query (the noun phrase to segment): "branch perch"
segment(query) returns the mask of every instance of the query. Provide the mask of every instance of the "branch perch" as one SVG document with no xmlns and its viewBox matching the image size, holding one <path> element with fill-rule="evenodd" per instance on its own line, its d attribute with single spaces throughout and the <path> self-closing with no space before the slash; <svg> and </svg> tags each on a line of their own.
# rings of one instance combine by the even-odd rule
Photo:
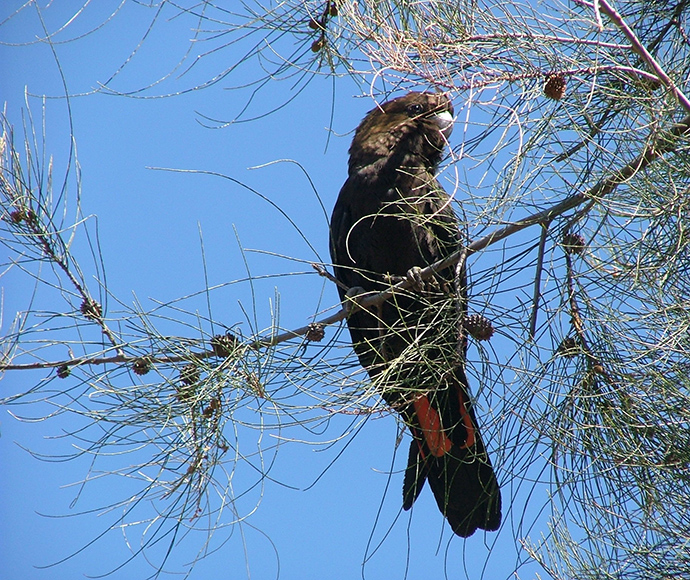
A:
<svg viewBox="0 0 690 580">
<path fill-rule="evenodd" d="M 455 252 L 446 258 L 423 269 L 420 273 L 422 279 L 428 279 L 436 272 L 455 265 L 462 257 L 466 257 L 502 240 L 517 232 L 534 225 L 548 223 L 557 217 L 587 201 L 601 200 L 617 187 L 633 177 L 637 173 L 664 154 L 673 151 L 679 138 L 690 133 L 690 114 L 669 130 L 662 133 L 647 146 L 640 155 L 610 176 L 603 178 L 587 191 L 576 193 L 546 209 L 513 223 L 497 228 L 490 233 Z M 140 358 L 120 354 L 110 357 L 85 357 L 57 362 L 52 362 L 0 365 L 0 371 L 51 368 L 63 366 L 92 365 L 114 363 L 132 363 Z M 375 295 L 360 297 L 354 307 L 365 308 L 380 305 L 400 291 L 408 289 L 412 284 L 406 279 Z M 311 323 L 298 328 L 281 333 L 269 338 L 255 340 L 248 345 L 253 349 L 268 348 L 294 338 L 304 336 L 311 329 Z M 181 362 L 193 360 L 201 360 L 217 356 L 213 350 L 207 350 L 183 356 L 150 357 L 153 364 Z M 348 313 L 343 306 L 339 311 L 316 322 L 324 326 L 331 325 L 344 320 Z M 322 276 L 322 269 L 316 268 Z"/>
</svg>

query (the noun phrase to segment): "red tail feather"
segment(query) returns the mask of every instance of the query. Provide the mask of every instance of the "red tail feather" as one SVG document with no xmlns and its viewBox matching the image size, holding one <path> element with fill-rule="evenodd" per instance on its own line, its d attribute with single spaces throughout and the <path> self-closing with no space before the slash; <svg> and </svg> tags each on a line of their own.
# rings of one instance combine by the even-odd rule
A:
<svg viewBox="0 0 690 580">
<path fill-rule="evenodd" d="M 413 437 L 403 487 L 403 507 L 408 510 L 415 501 L 427 478 L 440 510 L 447 518 L 455 533 L 464 537 L 472 535 L 478 529 L 495 530 L 500 526 L 501 512 L 501 502 L 499 488 L 489 459 L 482 441 L 472 406 L 466 391 L 466 379 L 463 372 L 458 368 L 454 377 L 445 385 L 415 400 L 403 414 L 409 426 Z"/>
</svg>

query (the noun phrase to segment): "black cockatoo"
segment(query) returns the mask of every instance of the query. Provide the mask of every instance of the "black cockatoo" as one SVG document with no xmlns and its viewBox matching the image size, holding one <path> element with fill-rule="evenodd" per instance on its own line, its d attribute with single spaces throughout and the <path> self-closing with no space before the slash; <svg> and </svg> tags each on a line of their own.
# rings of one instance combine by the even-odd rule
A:
<svg viewBox="0 0 690 580">
<path fill-rule="evenodd" d="M 398 292 L 378 308 L 353 309 L 347 320 L 355 352 L 385 401 L 401 415 L 413 435 L 403 485 L 403 508 L 410 509 L 427 479 L 439 507 L 458 536 L 468 537 L 478 529 L 497 530 L 501 520 L 501 500 L 499 487 L 479 431 L 464 369 L 466 343 L 461 327 L 466 308 L 466 271 L 453 267 L 437 272 L 431 280 L 422 281 L 418 270 L 439 261 L 461 247 L 460 229 L 449 198 L 435 177 L 453 122 L 453 106 L 443 93 L 413 92 L 370 110 L 357 129 L 350 149 L 349 172 L 333 211 L 330 228 L 331 254 L 343 301 L 361 293 L 378 293 L 405 277 L 414 282 L 412 289 Z"/>
</svg>

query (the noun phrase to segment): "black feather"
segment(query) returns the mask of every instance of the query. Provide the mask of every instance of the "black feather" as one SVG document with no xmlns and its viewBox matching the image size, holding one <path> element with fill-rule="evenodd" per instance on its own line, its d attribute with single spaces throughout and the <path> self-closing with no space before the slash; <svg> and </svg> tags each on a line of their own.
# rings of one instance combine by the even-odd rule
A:
<svg viewBox="0 0 690 580">
<path fill-rule="evenodd" d="M 389 405 L 401 413 L 413 436 L 403 487 L 403 508 L 410 509 L 427 479 L 438 504 L 456 534 L 467 537 L 477 529 L 496 530 L 501 522 L 501 503 L 499 487 L 483 443 L 469 395 L 464 369 L 465 343 L 459 323 L 466 309 L 466 271 L 441 270 L 423 291 L 399 292 L 375 311 L 355 310 L 347 320 L 355 352 Z M 411 93 L 371 110 L 357 129 L 350 150 L 348 179 L 342 187 L 331 218 L 331 254 L 337 278 L 348 288 L 360 287 L 369 292 L 382 292 L 415 267 L 423 268 L 447 256 L 462 246 L 458 223 L 448 197 L 435 176 L 449 133 L 448 121 L 454 110 L 446 95 L 435 93 Z M 346 290 L 340 289 L 342 300 Z"/>
</svg>

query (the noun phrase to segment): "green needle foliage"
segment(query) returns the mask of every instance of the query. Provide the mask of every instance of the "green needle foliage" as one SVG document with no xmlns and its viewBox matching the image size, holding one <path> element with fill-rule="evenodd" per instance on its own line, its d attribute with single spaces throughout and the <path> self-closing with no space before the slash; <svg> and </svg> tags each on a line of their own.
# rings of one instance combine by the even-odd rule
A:
<svg viewBox="0 0 690 580">
<path fill-rule="evenodd" d="M 470 337 L 468 365 L 488 447 L 504 493 L 505 532 L 554 580 L 681 578 L 690 570 L 690 106 L 690 1 L 486 2 L 447 0 L 327 0 L 243 3 L 236 13 L 219 1 L 169 4 L 164 9 L 193 23 L 196 39 L 175 70 L 190 71 L 194 59 L 209 59 L 239 45 L 246 48 L 243 60 L 221 65 L 215 75 L 169 94 L 231 85 L 238 69 L 253 66 L 255 80 L 243 88 L 250 95 L 289 80 L 277 108 L 318 75 L 353 81 L 380 101 L 408 89 L 449 91 L 457 113 L 452 151 L 438 179 L 454 199 L 468 246 L 466 259 L 470 274 L 469 314 L 490 322 L 495 335 L 487 342 Z M 71 436 L 80 441 L 79 454 L 91 454 L 105 463 L 101 470 L 134 478 L 141 486 L 116 506 L 141 523 L 141 551 L 147 551 L 167 529 L 199 528 L 207 535 L 196 557 L 205 556 L 213 533 L 252 514 L 280 446 L 307 430 L 311 442 L 326 446 L 350 433 L 368 415 L 387 411 L 351 353 L 340 306 L 310 321 L 325 305 L 315 303 L 299 329 L 281 327 L 279 298 L 266 313 L 255 294 L 244 312 L 245 332 L 199 312 L 197 302 L 211 300 L 217 292 L 257 284 L 253 276 L 146 309 L 109 294 L 96 249 L 88 283 L 71 248 L 75 236 L 87 237 L 97 249 L 92 223 L 81 214 L 78 171 L 70 167 L 71 183 L 54 192 L 50 166 L 41 163 L 29 128 L 26 146 L 19 146 L 5 122 L 2 157 L 2 237 L 11 265 L 36 281 L 34 295 L 3 337 L 3 370 L 15 373 L 43 370 L 34 385 L 4 401 L 40 406 L 45 416 L 69 412 L 81 418 Z M 318 283 L 307 258 L 296 256 L 302 283 L 330 285 L 329 264 L 317 264 Z M 249 464 L 258 476 L 242 492 L 231 486 L 236 468 Z M 354 418 L 347 432 L 322 436 L 335 414 Z M 44 311 L 41 300 L 50 291 L 61 295 L 63 309 Z M 163 95 L 167 74 L 141 90 Z M 116 74 L 98 90 L 118 93 Z M 139 515 L 144 497 L 155 505 L 154 514 Z M 405 282 L 391 281 L 392 294 L 411 291 Z M 120 466 L 110 453 L 114 445 L 128 458 Z M 171 22 L 156 11 L 151 27 Z M 417 349 L 414 364 L 424 367 L 424 353 Z M 218 127 L 231 120 L 208 119 Z"/>
</svg>

